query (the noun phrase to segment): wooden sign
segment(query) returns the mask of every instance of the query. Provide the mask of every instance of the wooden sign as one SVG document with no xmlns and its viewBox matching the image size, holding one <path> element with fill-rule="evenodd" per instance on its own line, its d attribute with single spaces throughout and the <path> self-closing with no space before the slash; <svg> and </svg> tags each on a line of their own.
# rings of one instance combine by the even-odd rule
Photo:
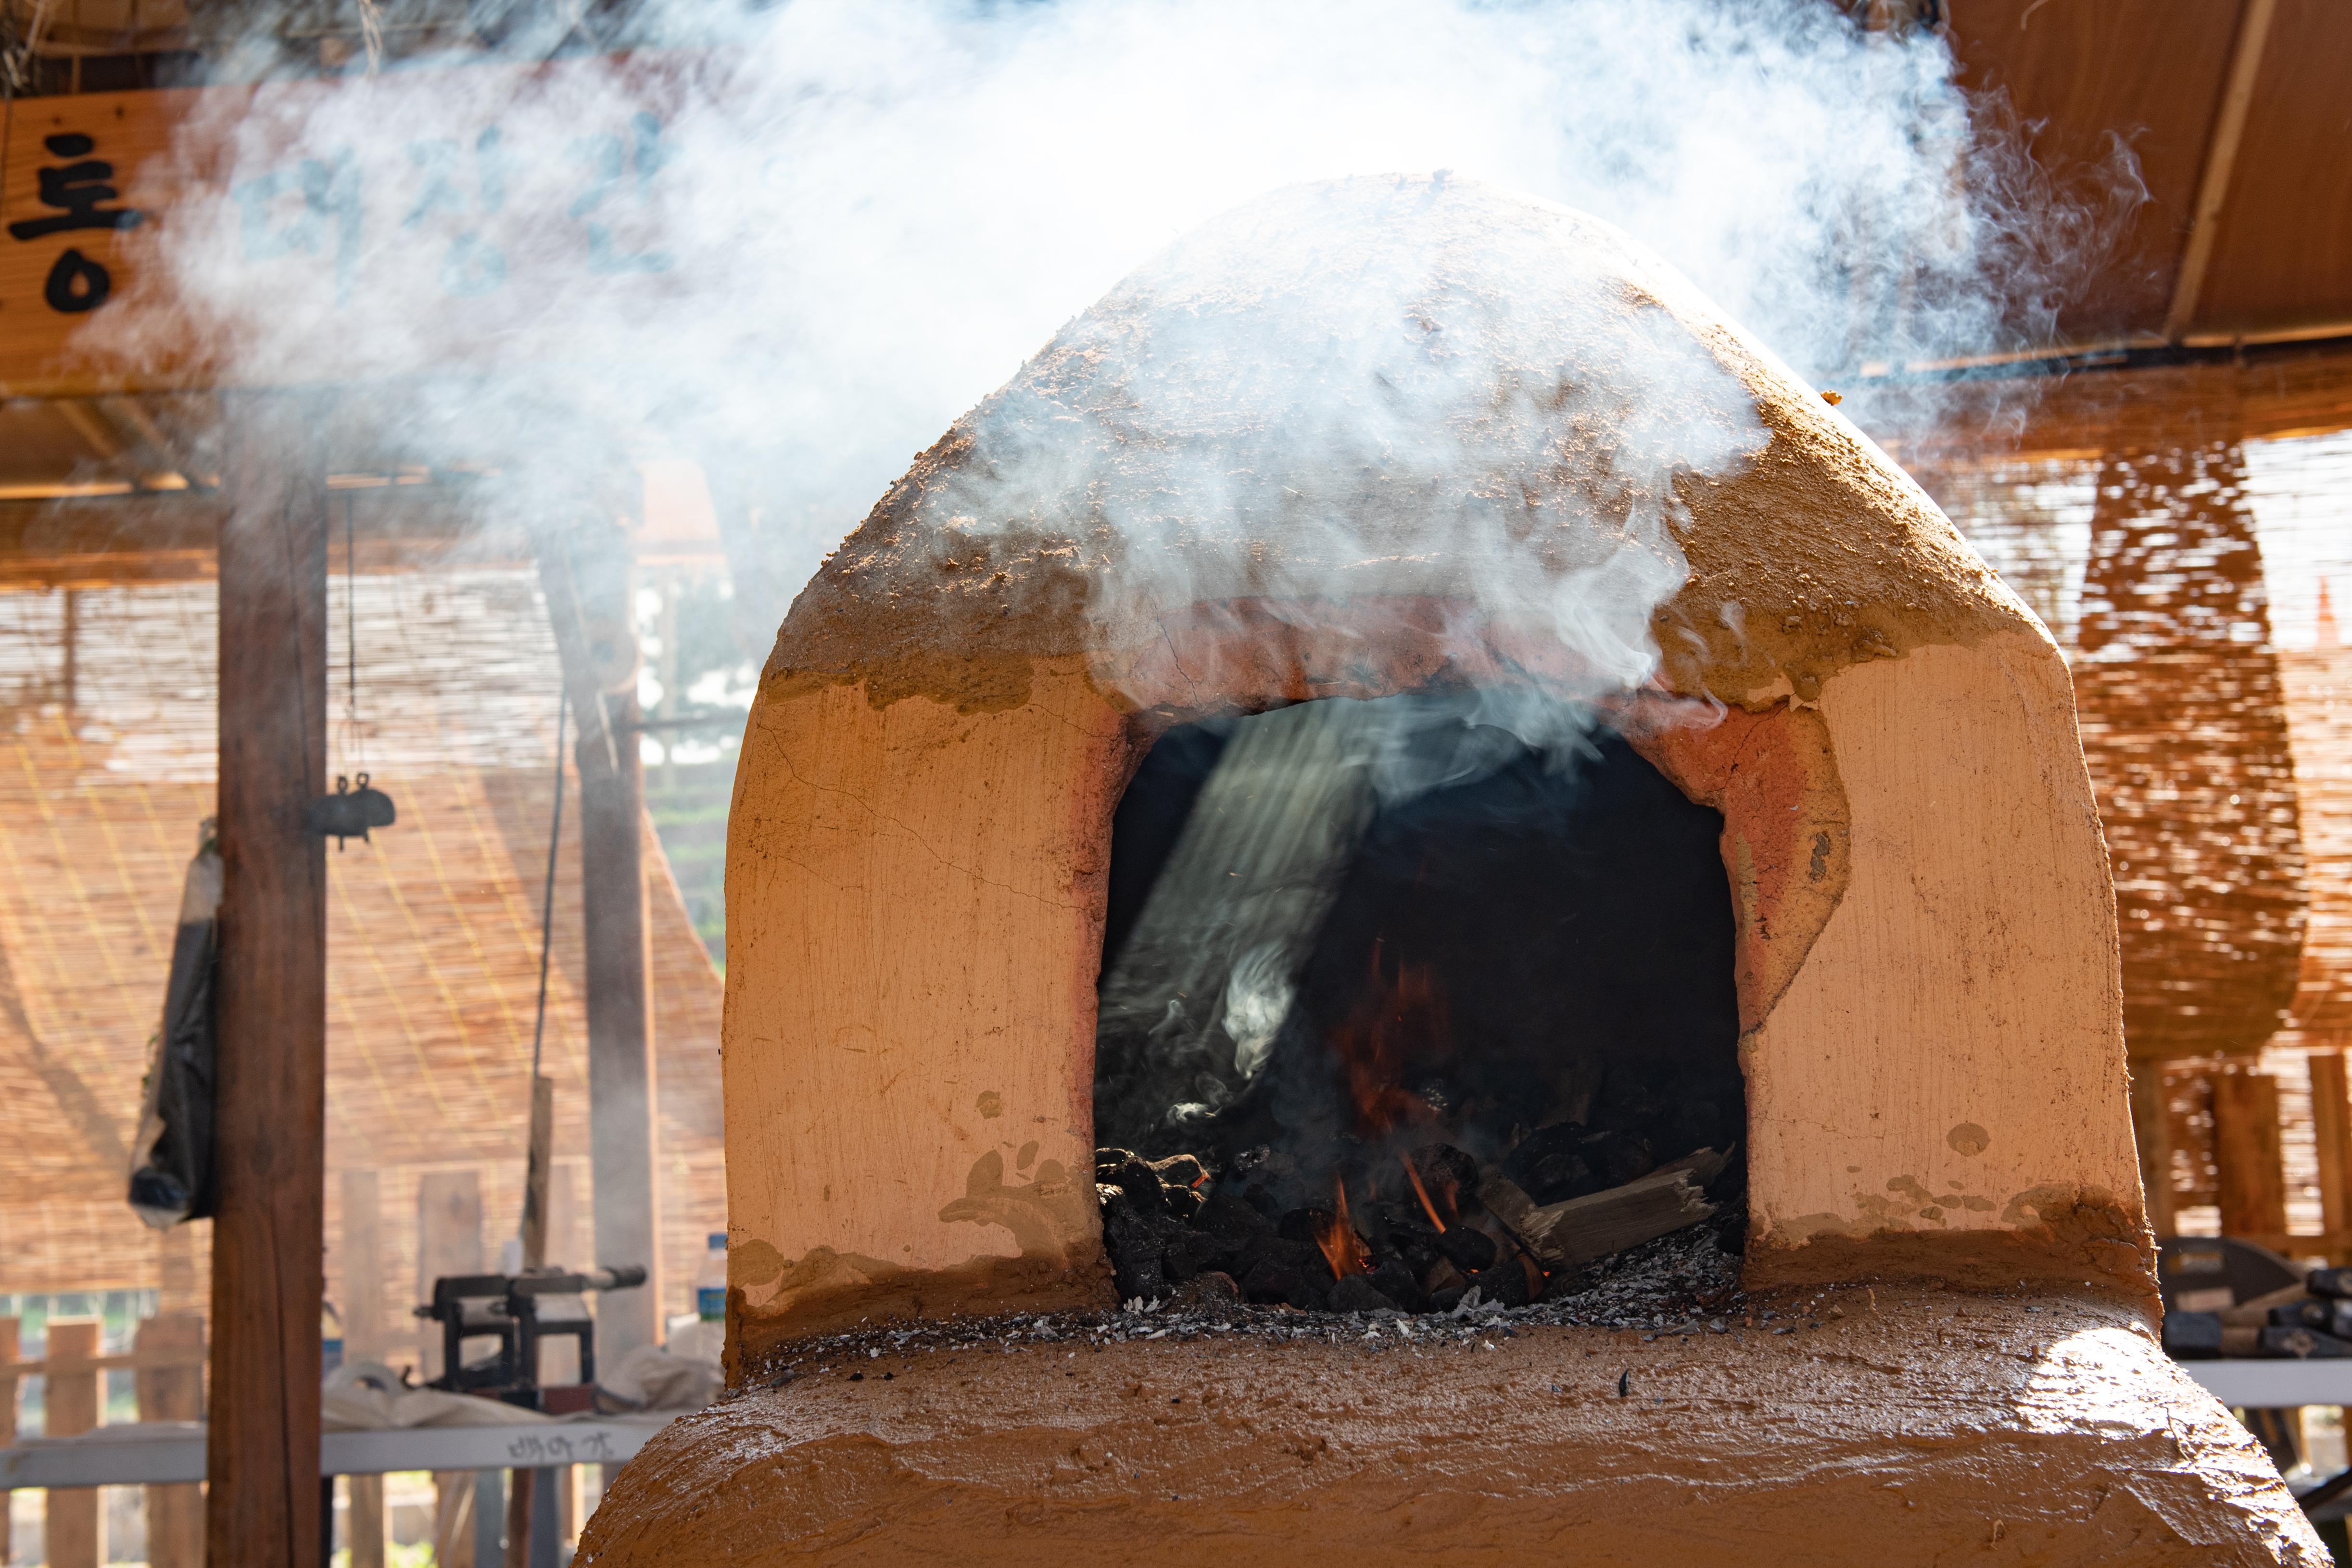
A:
<svg viewBox="0 0 2352 1568">
<path fill-rule="evenodd" d="M 0 182 L 0 395 L 74 395 L 112 390 L 331 381 L 579 345 L 581 323 L 625 320 L 628 300 L 693 286 L 686 258 L 667 240 L 667 118 L 689 64 L 671 56 L 648 62 L 589 59 L 528 68 L 479 66 L 339 81 L 42 98 L 7 104 Z"/>
</svg>

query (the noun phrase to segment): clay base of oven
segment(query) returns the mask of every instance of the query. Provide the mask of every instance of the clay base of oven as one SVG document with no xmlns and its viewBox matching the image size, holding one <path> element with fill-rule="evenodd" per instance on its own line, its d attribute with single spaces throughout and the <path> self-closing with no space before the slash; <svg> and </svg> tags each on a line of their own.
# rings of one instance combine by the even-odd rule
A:
<svg viewBox="0 0 2352 1568">
<path fill-rule="evenodd" d="M 2141 1321 L 2111 1303 L 2049 1297 L 2008 1300 L 1912 1286 L 1824 1292 L 1819 1327 L 1643 1341 L 1637 1332 L 1538 1328 L 1469 1349 L 1275 1344 L 1243 1338 L 886 1356 L 725 1402 L 671 1426 L 622 1471 L 584 1535 L 580 1561 L 602 1568 L 803 1563 L 1061 1565 L 1391 1563 L 1791 1564 L 1863 1568 L 1956 1559 L 2024 1564 L 2326 1564 L 2327 1557 L 2253 1438 L 2164 1357 Z"/>
</svg>

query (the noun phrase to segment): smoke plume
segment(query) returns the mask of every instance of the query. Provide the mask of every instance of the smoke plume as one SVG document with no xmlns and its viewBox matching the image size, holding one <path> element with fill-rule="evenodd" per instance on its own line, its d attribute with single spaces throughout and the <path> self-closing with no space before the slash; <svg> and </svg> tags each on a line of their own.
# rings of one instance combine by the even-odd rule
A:
<svg viewBox="0 0 2352 1568">
<path fill-rule="evenodd" d="M 1222 0 L 1082 0 L 1015 7 L 887 0 L 800 0 L 768 10 L 673 0 L 638 14 L 639 47 L 625 57 L 532 59 L 530 34 L 509 37 L 503 63 L 425 63 L 334 82 L 266 80 L 186 126 L 178 151 L 187 199 L 139 240 L 155 247 L 143 293 L 171 308 L 94 317 L 87 345 L 115 357 L 161 359 L 192 334 L 225 380 L 267 385 L 332 382 L 376 453 L 533 477 L 483 499 L 500 510 L 620 456 L 693 458 L 762 516 L 763 577 L 797 585 L 916 451 L 1007 376 L 1064 321 L 1179 236 L 1273 187 L 1355 174 L 1442 169 L 1593 213 L 1654 248 L 1793 367 L 1819 380 L 1886 363 L 2001 349 L 2046 327 L 2065 258 L 2033 257 L 2016 237 L 2064 229 L 2045 195 L 1953 84 L 1948 47 L 1934 32 L 1868 33 L 1822 0 L 1575 0 L 1543 5 L 1416 0 L 1255 6 Z M 1851 390 L 1856 421 L 1881 432 L 1936 410 Z"/>
</svg>

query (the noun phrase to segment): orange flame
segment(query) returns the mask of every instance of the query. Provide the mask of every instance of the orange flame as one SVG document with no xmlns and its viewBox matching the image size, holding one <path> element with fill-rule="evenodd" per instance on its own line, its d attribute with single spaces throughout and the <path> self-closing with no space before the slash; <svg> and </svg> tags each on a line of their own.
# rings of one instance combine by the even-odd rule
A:
<svg viewBox="0 0 2352 1568">
<path fill-rule="evenodd" d="M 1393 979 L 1384 973 L 1381 942 L 1375 942 L 1371 952 L 1371 994 L 1328 1037 L 1356 1110 L 1356 1132 L 1360 1137 L 1376 1138 L 1405 1124 L 1433 1121 L 1434 1114 L 1426 1100 L 1405 1087 L 1412 1061 L 1444 1050 L 1449 1033 L 1444 999 L 1429 965 L 1399 963 Z"/>
<path fill-rule="evenodd" d="M 1447 1228 L 1444 1220 L 1440 1217 L 1417 1170 L 1408 1155 L 1400 1154 L 1399 1158 L 1423 1206 L 1438 1232 L 1444 1233 Z"/>
<path fill-rule="evenodd" d="M 1333 1220 L 1318 1236 L 1318 1245 L 1332 1269 L 1335 1279 L 1354 1273 L 1368 1273 L 1371 1270 L 1369 1255 L 1349 1217 L 1344 1183 L 1335 1176 L 1335 1194 L 1336 1211 Z"/>
</svg>

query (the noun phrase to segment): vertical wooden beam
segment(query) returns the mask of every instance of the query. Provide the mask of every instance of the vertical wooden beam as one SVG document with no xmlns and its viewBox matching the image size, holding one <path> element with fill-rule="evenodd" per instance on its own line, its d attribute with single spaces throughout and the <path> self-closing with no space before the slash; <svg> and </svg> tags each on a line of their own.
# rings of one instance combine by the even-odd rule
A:
<svg viewBox="0 0 2352 1568">
<path fill-rule="evenodd" d="M 2192 328 L 2254 93 L 2276 0 L 2244 0 L 2223 95 L 2210 132 L 2189 230 L 2163 333 L 2169 342 L 2179 342 Z"/>
<path fill-rule="evenodd" d="M 429 1302 L 435 1279 L 446 1276 L 480 1273 L 485 1266 L 479 1173 L 472 1170 L 427 1172 L 420 1180 L 417 1195 L 418 1254 L 417 1302 Z M 420 1361 L 428 1378 L 438 1377 L 445 1371 L 441 1360 L 442 1332 L 439 1323 L 424 1324 Z"/>
<path fill-rule="evenodd" d="M 18 1380 L 10 1369 L 19 1359 L 20 1320 L 12 1316 L 0 1316 L 0 1447 L 11 1446 L 16 1442 Z M 11 1562 L 11 1491 L 0 1488 L 0 1565 Z"/>
<path fill-rule="evenodd" d="M 384 1477 L 381 1474 L 357 1475 L 344 1477 L 349 1500 L 347 1525 L 349 1568 L 385 1568 Z"/>
<path fill-rule="evenodd" d="M 381 1184 L 376 1171 L 352 1169 L 341 1173 L 340 1257 L 346 1362 L 382 1361 L 386 1353 L 386 1311 L 381 1216 Z"/>
<path fill-rule="evenodd" d="M 580 1193 L 582 1170 L 573 1161 L 551 1163 L 548 1212 L 547 1258 L 552 1266 L 575 1270 L 589 1260 L 589 1249 L 583 1239 L 585 1214 Z M 579 1360 L 576 1342 L 568 1338 L 551 1342 L 542 1352 L 541 1377 L 549 1386 L 578 1384 Z"/>
<path fill-rule="evenodd" d="M 2347 1063 L 2342 1050 L 2313 1050 L 2307 1058 L 2311 1082 L 2320 1192 L 2325 1230 L 2335 1238 L 2352 1229 L 2352 1100 L 2347 1099 Z M 2342 1243 L 2331 1243 L 2331 1250 Z"/>
<path fill-rule="evenodd" d="M 520 1236 L 523 1266 L 534 1270 L 546 1265 L 548 1253 L 553 1099 L 553 1079 L 539 1073 L 532 1079 L 524 1201 Z M 530 1374 L 536 1380 L 537 1368 L 530 1368 Z"/>
<path fill-rule="evenodd" d="M 2213 1077 L 2213 1100 L 2221 1230 L 2230 1236 L 2271 1237 L 2284 1233 L 2286 1226 L 2278 1096 L 2275 1078 L 2253 1072 L 2222 1071 Z"/>
<path fill-rule="evenodd" d="M 323 1145 L 326 992 L 324 842 L 305 830 L 307 806 L 325 790 L 326 500 L 312 405 L 286 395 L 247 394 L 228 400 L 223 478 L 230 506 L 219 530 L 219 828 L 224 864 L 217 1000 L 216 1165 L 206 1537 L 210 1562 L 255 1568 L 309 1568 L 320 1550 L 320 1319 L 323 1294 Z"/>
<path fill-rule="evenodd" d="M 474 1513 L 474 1472 L 433 1472 L 436 1500 L 433 1536 L 433 1563 L 439 1568 L 476 1568 Z"/>
<path fill-rule="evenodd" d="M 2175 1225 L 2169 1103 L 2163 1063 L 2144 1060 L 2129 1063 L 2130 1106 L 2142 1176 L 2147 1222 L 2154 1236 L 2161 1237 L 2173 1234 Z"/>
<path fill-rule="evenodd" d="M 165 1312 L 139 1324 L 132 1349 L 142 1355 L 184 1357 L 185 1364 L 144 1366 L 135 1370 L 133 1383 L 141 1421 L 196 1421 L 204 1418 L 203 1378 L 204 1320 L 199 1312 Z M 147 1554 L 151 1568 L 203 1568 L 205 1536 L 203 1488 L 196 1484 L 152 1485 L 145 1488 Z"/>
<path fill-rule="evenodd" d="M 341 1261 L 346 1362 L 382 1361 L 386 1352 L 383 1253 L 381 1232 L 381 1185 L 374 1170 L 345 1170 L 341 1177 Z M 350 1475 L 343 1479 L 349 1504 L 346 1516 L 350 1568 L 385 1568 L 384 1479 L 380 1475 Z"/>
<path fill-rule="evenodd" d="M 600 1296 L 597 1305 L 597 1354 L 609 1366 L 635 1347 L 658 1342 L 663 1289 L 658 1245 L 656 1110 L 647 905 L 643 861 L 644 784 L 636 684 L 640 656 L 634 615 L 634 571 L 622 518 L 591 514 L 572 529 L 541 539 L 541 575 L 578 733 L 582 858 L 595 1265 L 643 1265 L 648 1273 L 645 1287 Z"/>
<path fill-rule="evenodd" d="M 44 1404 L 46 1437 L 65 1437 L 89 1431 L 99 1425 L 100 1373 L 97 1369 L 59 1371 L 60 1363 L 94 1360 L 100 1352 L 101 1325 L 95 1320 L 52 1319 L 47 1323 Z M 47 1562 L 50 1568 L 96 1568 L 102 1560 L 99 1488 L 50 1489 L 46 1508 Z"/>
</svg>

